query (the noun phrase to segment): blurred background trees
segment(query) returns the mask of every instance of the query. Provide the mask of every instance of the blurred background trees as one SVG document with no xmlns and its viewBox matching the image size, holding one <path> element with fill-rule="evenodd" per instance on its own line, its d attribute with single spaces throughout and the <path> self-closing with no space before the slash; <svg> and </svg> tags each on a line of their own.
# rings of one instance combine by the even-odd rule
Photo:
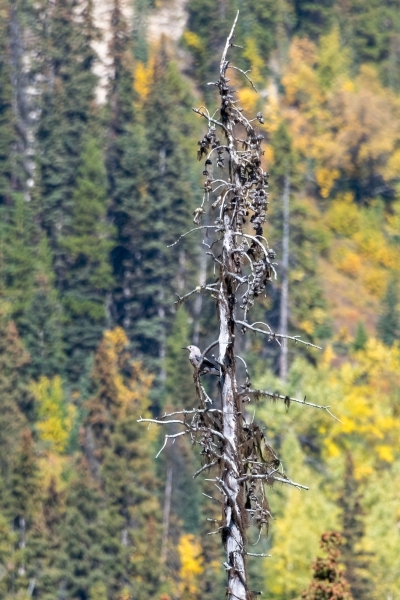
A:
<svg viewBox="0 0 400 600">
<path fill-rule="evenodd" d="M 290 172 L 288 331 L 324 346 L 318 357 L 304 349 L 296 359 L 289 346 L 287 383 L 279 379 L 279 347 L 256 337 L 242 343 L 256 386 L 330 405 L 342 424 L 321 413 L 312 419 L 292 405 L 288 413 L 267 401 L 260 402 L 256 417 L 264 422 L 267 437 L 311 491 L 274 489 L 270 503 L 275 519 L 261 551 L 273 554 L 249 570 L 255 580 L 273 600 L 296 599 L 312 580 L 311 565 L 324 531 L 340 531 L 344 539 L 341 556 L 354 599 L 395 598 L 400 586 L 398 565 L 400 381 L 399 251 L 400 247 L 400 73 L 399 1 L 296 1 L 114 0 L 106 6 L 98 0 L 0 0 L 0 413 L 0 596 L 10 599 L 170 600 L 224 597 L 225 590 L 218 541 L 209 531 L 199 484 L 190 477 L 197 460 L 183 441 L 154 463 L 159 440 L 135 422 L 139 415 L 193 404 L 191 376 L 179 349 L 192 341 L 204 348 L 213 302 L 197 295 L 176 313 L 173 294 L 190 290 L 214 275 L 194 258 L 205 234 L 188 237 L 178 250 L 165 248 L 189 227 L 202 190 L 195 149 L 201 124 L 191 116 L 191 105 L 215 107 L 208 82 L 216 80 L 219 55 L 237 8 L 241 10 L 236 36 L 238 66 L 250 69 L 260 94 L 242 88 L 232 71 L 243 109 L 263 113 L 260 131 L 266 138 L 265 162 L 270 173 L 268 240 L 282 262 L 284 174 Z M 281 307 L 281 270 L 278 279 L 256 310 L 277 329 Z M 169 471 L 175 490 L 166 504 Z"/>
</svg>

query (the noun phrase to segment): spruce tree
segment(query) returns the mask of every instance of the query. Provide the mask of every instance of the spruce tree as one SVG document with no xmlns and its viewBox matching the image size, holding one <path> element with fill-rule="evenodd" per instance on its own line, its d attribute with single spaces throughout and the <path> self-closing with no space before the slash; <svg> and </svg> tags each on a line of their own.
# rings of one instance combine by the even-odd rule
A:
<svg viewBox="0 0 400 600">
<path fill-rule="evenodd" d="M 96 138 L 89 138 L 86 142 L 82 155 L 75 188 L 72 199 L 73 203 L 69 224 L 65 228 L 59 244 L 64 254 L 64 259 L 67 269 L 64 279 L 64 287 L 62 297 L 65 316 L 64 329 L 64 340 L 68 355 L 67 370 L 70 379 L 75 380 L 84 372 L 88 355 L 97 348 L 108 319 L 107 314 L 109 299 L 113 282 L 109 257 L 112 246 L 113 228 L 107 222 L 107 208 L 106 174 L 101 150 Z"/>
<path fill-rule="evenodd" d="M 86 459 L 81 457 L 75 466 L 73 475 L 69 483 L 65 503 L 65 516 L 57 527 L 57 534 L 62 536 L 62 546 L 57 563 L 57 569 L 60 575 L 57 586 L 53 591 L 57 591 L 59 597 L 89 599 L 90 590 L 97 584 L 101 583 L 105 586 L 110 597 L 114 597 L 115 587 L 115 580 L 113 574 L 120 564 L 121 541 L 115 530 L 109 531 L 107 527 L 107 513 L 102 492 L 98 482 L 92 478 Z"/>
<path fill-rule="evenodd" d="M 154 594 L 159 584 L 160 530 L 160 508 L 156 497 L 157 481 L 152 462 L 153 451 L 152 436 L 140 427 L 137 421 L 141 414 L 147 414 L 149 402 L 148 396 L 151 377 L 144 372 L 140 364 L 132 362 L 127 351 L 129 341 L 121 328 L 106 333 L 96 355 L 92 378 L 92 395 L 86 404 L 87 415 L 83 442 L 85 454 L 93 477 L 103 491 L 105 500 L 103 518 L 105 543 L 110 544 L 119 557 L 114 561 L 107 584 L 108 589 L 127 589 L 137 600 L 145 600 Z"/>
<path fill-rule="evenodd" d="M 365 535 L 365 529 L 364 518 L 365 514 L 361 504 L 362 496 L 359 491 L 359 484 L 354 475 L 354 461 L 349 451 L 346 456 L 344 479 L 344 485 L 338 503 L 341 509 L 342 533 L 344 540 L 341 559 L 345 566 L 346 570 L 346 578 L 349 583 L 352 595 L 356 598 L 367 598 L 373 596 L 373 584 L 369 574 L 369 566 L 370 554 L 362 550 L 361 544 Z"/>
<path fill-rule="evenodd" d="M 377 327 L 378 336 L 387 346 L 392 346 L 395 341 L 400 341 L 400 318 L 399 297 L 397 280 L 391 279 L 388 284 L 386 293 L 381 303 L 381 313 L 378 320 Z"/>
<path fill-rule="evenodd" d="M 180 227 L 188 225 L 190 210 L 187 206 L 193 178 L 186 165 L 187 150 L 184 139 L 190 132 L 192 120 L 190 113 L 191 102 L 188 90 L 162 43 L 154 59 L 154 67 L 148 93 L 143 97 L 135 99 L 135 114 L 132 107 L 132 70 L 128 69 L 132 50 L 127 37 L 117 36 L 112 48 L 116 75 L 111 83 L 110 98 L 111 122 L 107 165 L 108 169 L 112 202 L 111 215 L 117 229 L 117 240 L 112 256 L 116 284 L 113 296 L 113 315 L 116 322 L 125 328 L 133 348 L 141 356 L 146 356 L 149 369 L 163 370 L 162 360 L 165 355 L 167 337 L 172 324 L 174 296 L 172 291 L 175 269 L 167 247 L 175 239 Z M 188 254 L 182 254 L 180 277 L 186 277 L 190 262 L 190 241 Z M 115 24 L 120 23 L 120 12 L 115 9 Z"/>
<path fill-rule="evenodd" d="M 106 162 L 111 204 L 109 212 L 110 218 L 115 225 L 117 234 L 111 258 L 115 282 L 113 291 L 112 314 L 114 322 L 129 330 L 132 326 L 132 318 L 130 308 L 134 280 L 133 274 L 136 258 L 133 254 L 129 227 L 129 223 L 137 218 L 136 210 L 139 214 L 143 207 L 139 203 L 140 195 L 137 190 L 145 188 L 146 166 L 147 162 L 146 155 L 147 140 L 141 116 L 134 108 L 135 97 L 133 83 L 133 51 L 127 23 L 122 12 L 119 0 L 114 0 L 111 24 L 112 35 L 109 52 L 112 63 L 113 75 L 109 83 L 108 104 L 108 137 Z"/>
<path fill-rule="evenodd" d="M 21 103 L 27 111 L 24 85 L 26 84 L 21 63 L 21 55 L 22 47 L 20 25 L 20 3 L 1 0 L 0 5 L 0 296 L 11 303 L 11 317 L 18 322 L 31 298 L 33 283 L 34 260 L 32 251 L 34 230 L 32 210 L 27 200 L 27 182 L 29 175 L 26 166 L 26 124 L 21 115 Z"/>
<path fill-rule="evenodd" d="M 73 213 L 75 190 L 85 142 L 85 135 L 93 108 L 94 94 L 97 79 L 92 68 L 96 57 L 91 44 L 94 34 L 91 18 L 91 4 L 89 0 L 82 11 L 82 5 L 76 0 L 57 0 L 50 5 L 41 6 L 43 27 L 40 38 L 41 70 L 44 81 L 41 92 L 41 111 L 37 131 L 38 158 L 37 171 L 38 183 L 35 196 L 35 202 L 39 220 L 49 239 L 50 247 L 53 253 L 57 288 L 62 296 L 66 287 L 66 278 L 68 270 L 64 249 L 60 243 L 70 225 Z M 81 13 L 81 19 L 77 18 L 78 6 Z"/>
<path fill-rule="evenodd" d="M 133 276 L 135 284 L 135 294 L 129 300 L 132 323 L 127 332 L 140 354 L 148 356 L 150 366 L 165 357 L 167 335 L 170 329 L 173 315 L 174 289 L 177 278 L 176 267 L 167 246 L 175 241 L 179 231 L 189 229 L 191 209 L 188 205 L 191 194 L 191 179 L 184 139 L 191 134 L 190 116 L 191 97 L 174 64 L 170 60 L 165 47 L 162 43 L 155 58 L 154 70 L 148 96 L 144 105 L 144 112 L 146 125 L 147 149 L 146 190 L 135 206 L 131 205 L 134 218 L 127 222 L 124 232 L 129 236 L 131 247 L 131 256 L 135 258 Z M 181 267 L 178 274 L 182 283 L 185 279 L 191 255 L 190 241 L 186 248 L 186 253 L 181 256 Z"/>
<path fill-rule="evenodd" d="M 354 340 L 353 347 L 355 351 L 362 350 L 364 349 L 368 340 L 368 335 L 364 325 L 363 322 L 359 321 L 357 325 L 355 336 Z"/>
<path fill-rule="evenodd" d="M 306 600 L 352 600 L 353 596 L 350 592 L 349 585 L 345 577 L 344 573 L 340 568 L 341 551 L 338 549 L 343 542 L 342 536 L 337 532 L 330 532 L 322 535 L 321 540 L 321 546 L 327 554 L 327 558 L 318 558 L 313 565 L 314 574 L 313 579 L 309 587 L 303 591 L 300 598 Z M 363 596 L 354 596 L 354 598 L 360 598 Z"/>
</svg>

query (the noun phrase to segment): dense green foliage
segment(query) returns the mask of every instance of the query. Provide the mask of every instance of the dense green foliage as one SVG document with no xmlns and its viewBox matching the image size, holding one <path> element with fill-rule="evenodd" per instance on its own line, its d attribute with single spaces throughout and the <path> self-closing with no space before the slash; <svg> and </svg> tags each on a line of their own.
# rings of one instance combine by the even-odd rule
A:
<svg viewBox="0 0 400 600">
<path fill-rule="evenodd" d="M 262 112 L 265 159 L 270 175 L 270 205 L 266 236 L 277 254 L 278 281 L 272 283 L 254 318 L 278 327 L 280 299 L 279 263 L 282 252 L 282 197 L 285 177 L 290 176 L 289 332 L 324 346 L 322 354 L 290 345 L 288 384 L 276 379 L 279 346 L 255 336 L 243 344 L 238 335 L 238 352 L 247 359 L 254 385 L 329 406 L 341 423 L 325 412 L 292 405 L 288 412 L 262 401 L 255 409 L 271 444 L 280 451 L 288 474 L 311 488 L 302 497 L 296 488 L 268 490 L 273 516 L 270 534 L 254 551 L 273 555 L 264 561 L 249 557 L 251 580 L 273 600 L 312 598 L 325 575 L 310 569 L 323 531 L 338 530 L 344 538 L 340 556 L 354 599 L 396 598 L 400 588 L 398 524 L 399 468 L 400 309 L 399 296 L 400 207 L 399 184 L 400 152 L 400 2 L 371 0 L 243 0 L 188 0 L 182 34 L 166 0 L 135 0 L 133 14 L 122 0 L 113 0 L 100 19 L 96 0 L 0 0 L 0 501 L 0 597 L 9 600 L 191 600 L 223 598 L 226 590 L 219 535 L 206 535 L 218 527 L 220 509 L 212 483 L 191 477 L 202 466 L 188 439 L 178 438 L 155 462 L 154 457 L 162 442 L 157 432 L 137 423 L 139 417 L 193 406 L 193 379 L 183 348 L 192 342 L 203 348 L 215 339 L 215 299 L 195 293 L 175 312 L 175 298 L 214 278 L 200 255 L 210 241 L 202 230 L 168 247 L 193 225 L 193 213 L 201 203 L 201 166 L 195 159 L 201 124 L 190 109 L 205 103 L 214 111 L 214 86 L 220 53 L 238 7 L 241 12 L 232 53 L 239 68 L 249 69 L 260 94 L 256 94 L 237 71 L 229 70 L 246 114 Z M 161 12 L 168 17 L 176 40 L 154 34 Z M 333 549 L 330 558 L 342 598 L 349 598 Z M 204 384 L 213 393 L 216 380 Z"/>
</svg>

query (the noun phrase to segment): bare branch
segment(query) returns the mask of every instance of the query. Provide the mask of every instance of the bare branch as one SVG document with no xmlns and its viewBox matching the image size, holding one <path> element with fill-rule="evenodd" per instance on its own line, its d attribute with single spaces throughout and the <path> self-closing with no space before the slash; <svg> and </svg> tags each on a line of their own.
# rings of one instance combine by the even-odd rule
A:
<svg viewBox="0 0 400 600">
<path fill-rule="evenodd" d="M 213 286 L 218 285 L 214 283 L 215 284 L 206 284 L 201 286 L 197 286 L 195 289 L 181 297 L 179 294 L 175 294 L 178 296 L 178 300 L 174 303 L 176 307 L 177 308 L 195 293 L 200 293 L 204 291 L 209 291 L 213 292 L 217 291 L 213 289 Z"/>
<path fill-rule="evenodd" d="M 193 475 L 193 479 L 194 479 L 205 470 L 208 469 L 217 464 L 217 460 L 214 461 L 206 464 L 201 468 Z"/>
<path fill-rule="evenodd" d="M 221 76 L 224 76 L 226 71 L 226 64 L 225 66 L 227 52 L 231 44 L 233 38 L 234 30 L 239 16 L 239 12 L 238 10 L 233 24 L 229 35 L 226 42 L 222 55 L 220 63 L 220 72 Z"/>
<path fill-rule="evenodd" d="M 307 487 L 292 481 L 288 479 L 277 477 L 273 476 L 274 480 L 285 484 L 291 485 L 299 489 L 309 490 L 309 488 Z"/>
<path fill-rule="evenodd" d="M 226 68 L 229 69 L 233 69 L 238 71 L 242 73 L 250 83 L 254 90 L 254 91 L 258 93 L 258 91 L 255 86 L 252 80 L 248 77 L 247 73 L 251 71 L 250 70 L 244 71 L 241 69 L 235 66 L 230 65 Z"/>
<path fill-rule="evenodd" d="M 277 393 L 262 390 L 250 389 L 246 389 L 243 393 L 247 394 L 251 394 L 268 397 L 274 400 L 280 399 L 286 403 L 290 403 L 292 402 L 308 406 L 319 409 L 324 410 L 338 422 L 343 423 L 336 416 L 332 414 L 330 410 L 329 411 L 330 406 L 317 405 L 313 403 L 307 402 L 304 397 L 304 400 L 300 400 L 296 398 L 291 397 L 282 395 Z"/>
<path fill-rule="evenodd" d="M 240 320 L 236 320 L 235 323 L 258 333 L 261 333 L 270 337 L 273 339 L 282 338 L 289 339 L 302 344 L 308 346 L 321 350 L 322 348 L 311 343 L 303 340 L 297 336 L 287 336 L 282 334 L 278 334 L 271 331 L 272 330 L 266 331 L 254 327 L 248 323 Z M 266 327 L 270 327 L 268 325 L 264 324 Z"/>
<path fill-rule="evenodd" d="M 208 121 L 213 123 L 217 125 L 223 129 L 227 132 L 227 130 L 225 126 L 220 122 L 212 118 L 208 115 L 204 114 L 201 110 L 194 108 L 192 108 L 193 111 L 203 117 L 207 119 Z"/>
<path fill-rule="evenodd" d="M 156 456 L 157 459 L 166 446 L 168 441 L 168 439 L 174 439 L 174 440 L 179 437 L 188 433 L 188 431 L 185 431 L 174 434 L 168 435 L 165 436 L 164 443 L 162 447 L 159 451 Z"/>
<path fill-rule="evenodd" d="M 182 238 L 191 233 L 198 230 L 205 229 L 216 229 L 219 227 L 210 225 L 203 225 L 205 226 L 200 226 L 192 229 L 188 231 L 183 234 L 173 243 L 167 246 L 169 248 L 175 246 Z"/>
</svg>

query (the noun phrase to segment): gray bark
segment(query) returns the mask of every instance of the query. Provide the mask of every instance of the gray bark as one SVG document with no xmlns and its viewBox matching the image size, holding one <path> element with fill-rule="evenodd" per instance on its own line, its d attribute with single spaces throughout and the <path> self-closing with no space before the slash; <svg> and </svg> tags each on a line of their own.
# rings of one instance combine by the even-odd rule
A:
<svg viewBox="0 0 400 600">
<path fill-rule="evenodd" d="M 235 319 L 234 308 L 234 303 L 229 301 L 233 294 L 233 282 L 231 277 L 226 274 L 233 271 L 232 258 L 232 251 L 235 246 L 231 220 L 229 216 L 225 215 L 224 220 L 225 230 L 223 244 L 223 255 L 220 276 L 220 289 L 218 305 L 218 312 L 220 329 L 219 336 L 219 363 L 224 366 L 224 373 L 222 379 L 222 388 L 223 434 L 226 440 L 223 454 L 226 467 L 222 479 L 225 489 L 229 491 L 229 495 L 224 494 L 224 513 L 225 539 L 228 570 L 228 598 L 246 600 L 245 542 L 242 526 L 243 520 L 242 509 L 244 505 L 243 496 L 243 488 L 238 482 L 238 478 L 241 471 L 238 434 L 240 415 L 240 407 L 235 374 L 234 337 L 233 323 Z"/>
<path fill-rule="evenodd" d="M 164 508 L 163 521 L 163 533 L 161 551 L 161 563 L 165 564 L 167 556 L 169 529 L 170 516 L 171 506 L 172 484 L 172 468 L 170 464 L 167 469 L 166 485 L 165 490 Z"/>
</svg>

